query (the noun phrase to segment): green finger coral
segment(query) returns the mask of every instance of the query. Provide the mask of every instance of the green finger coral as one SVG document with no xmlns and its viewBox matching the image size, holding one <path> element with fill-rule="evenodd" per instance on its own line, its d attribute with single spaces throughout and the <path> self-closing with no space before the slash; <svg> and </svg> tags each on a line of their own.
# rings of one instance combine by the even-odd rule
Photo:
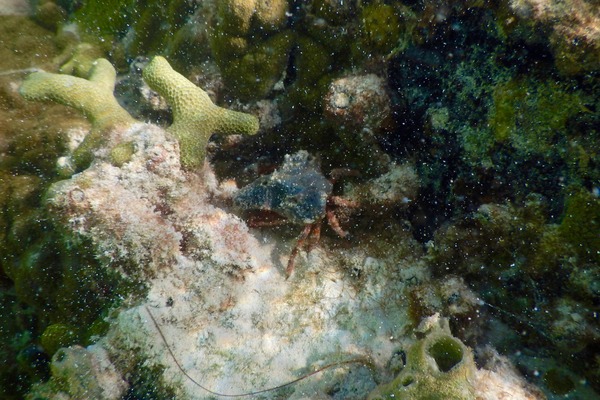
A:
<svg viewBox="0 0 600 400">
<path fill-rule="evenodd" d="M 43 72 L 36 72 L 28 76 L 19 89 L 21 94 L 26 100 L 41 101 L 51 101 L 74 108 L 83 113 L 92 125 L 91 131 L 73 155 L 72 160 L 75 170 L 84 168 L 91 163 L 94 150 L 103 144 L 107 137 L 107 133 L 117 127 L 125 127 L 136 122 L 125 109 L 120 106 L 113 94 L 116 78 L 116 71 L 107 59 L 97 59 L 94 64 L 87 79 L 66 75 Z"/>
<path fill-rule="evenodd" d="M 20 88 L 21 95 L 28 100 L 50 100 L 76 109 L 82 112 L 92 124 L 93 129 L 102 131 L 113 128 L 117 125 L 134 123 L 135 121 L 118 103 L 113 95 L 114 86 L 116 81 L 116 71 L 107 59 L 97 59 L 87 80 L 67 75 L 39 72 L 29 75 Z"/>
<path fill-rule="evenodd" d="M 188 170 L 202 165 L 205 158 L 207 142 L 213 133 L 222 134 L 254 134 L 258 131 L 259 125 L 258 119 L 252 115 L 225 109 L 213 104 L 206 92 L 193 84 L 182 75 L 173 70 L 165 58 L 157 56 L 146 66 L 143 72 L 144 79 L 150 87 L 164 97 L 171 106 L 173 113 L 173 123 L 167 130 L 176 137 L 180 145 L 182 166 Z"/>
</svg>

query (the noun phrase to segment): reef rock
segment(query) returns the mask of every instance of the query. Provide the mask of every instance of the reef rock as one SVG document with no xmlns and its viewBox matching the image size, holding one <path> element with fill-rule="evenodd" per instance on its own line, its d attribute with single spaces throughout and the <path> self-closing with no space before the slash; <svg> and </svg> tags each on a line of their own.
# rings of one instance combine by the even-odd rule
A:
<svg viewBox="0 0 600 400">
<path fill-rule="evenodd" d="M 332 238 L 326 238 L 308 255 L 301 255 L 293 278 L 285 279 L 284 266 L 296 239 L 292 237 L 277 237 L 272 233 L 249 230 L 244 222 L 217 202 L 223 193 L 206 164 L 202 175 L 185 173 L 180 170 L 177 143 L 163 130 L 152 125 L 134 124 L 122 136 L 135 149 L 129 161 L 118 167 L 100 158 L 86 170 L 52 186 L 47 197 L 48 208 L 72 234 L 92 241 L 94 252 L 104 267 L 117 269 L 146 288 L 141 299 L 133 295 L 109 320 L 109 333 L 94 345 L 107 351 L 118 374 L 135 374 L 136 390 L 151 384 L 154 395 L 199 399 L 213 398 L 215 393 L 238 394 L 279 387 L 328 364 L 336 364 L 315 376 L 264 394 L 265 398 L 366 398 L 398 349 L 415 342 L 406 333 L 410 326 L 406 288 L 429 281 L 428 269 L 420 259 L 422 251 L 406 231 L 390 231 L 389 235 L 358 235 L 354 244 L 341 246 Z M 445 333 L 445 340 L 458 349 L 463 364 L 471 366 L 470 351 L 456 339 Z"/>
<path fill-rule="evenodd" d="M 401 337 L 407 320 L 402 289 L 412 279 L 423 281 L 427 274 L 424 266 L 409 255 L 421 253 L 407 234 L 398 244 L 381 240 L 347 249 L 333 249 L 327 241 L 300 261 L 294 279 L 286 280 L 283 266 L 295 241 L 293 237 L 283 241 L 265 236 L 261 239 L 251 232 L 240 218 L 208 201 L 221 190 L 206 166 L 204 176 L 183 173 L 179 166 L 177 143 L 162 129 L 148 124 L 133 124 L 122 136 L 124 141 L 133 143 L 134 151 L 130 161 L 119 167 L 99 158 L 83 172 L 53 185 L 48 193 L 47 206 L 74 235 L 91 240 L 94 252 L 107 268 L 115 268 L 146 286 L 148 295 L 130 307 L 124 307 L 112 322 L 109 332 L 98 344 L 120 360 L 118 366 L 122 372 L 130 369 L 135 360 L 143 359 L 148 370 L 165 367 L 161 382 L 165 394 L 173 389 L 182 398 L 208 398 L 211 394 L 185 378 L 166 348 L 167 344 L 185 371 L 211 390 L 226 393 L 239 393 L 272 387 L 291 381 L 314 368 L 333 362 L 369 358 L 382 367 L 393 352 L 393 338 Z M 358 363 L 328 370 L 320 379 L 308 380 L 284 391 L 290 396 L 296 390 L 323 393 L 343 379 L 345 369 L 362 366 Z M 358 399 L 375 386 L 370 371 L 365 377 L 365 386 Z M 406 248 L 403 252 L 384 251 L 389 246 Z M 167 340 L 166 344 L 152 318 L 154 317 Z M 359 281 L 352 274 L 361 274 Z"/>
</svg>

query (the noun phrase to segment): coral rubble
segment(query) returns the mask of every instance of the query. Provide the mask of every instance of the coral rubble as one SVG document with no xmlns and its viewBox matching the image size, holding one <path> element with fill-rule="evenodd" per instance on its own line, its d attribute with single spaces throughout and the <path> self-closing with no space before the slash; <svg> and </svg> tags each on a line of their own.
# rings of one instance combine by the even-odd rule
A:
<svg viewBox="0 0 600 400">
<path fill-rule="evenodd" d="M 202 384 L 212 390 L 228 392 L 250 391 L 287 382 L 312 365 L 367 355 L 378 365 L 384 365 L 394 346 L 382 331 L 388 330 L 400 338 L 405 319 L 402 296 L 397 293 L 398 287 L 409 274 L 421 281 L 424 272 L 419 265 L 384 250 L 377 256 L 360 249 L 336 251 L 332 254 L 314 250 L 309 260 L 304 259 L 294 281 L 285 280 L 280 260 L 287 258 L 291 242 L 275 246 L 257 240 L 239 218 L 209 203 L 210 179 L 198 182 L 198 177 L 186 177 L 179 169 L 175 144 L 161 129 L 148 125 L 134 125 L 123 135 L 143 151 L 135 152 L 131 161 L 119 168 L 107 162 L 97 162 L 81 173 L 53 185 L 48 194 L 48 206 L 73 233 L 91 241 L 108 267 L 113 266 L 145 282 L 148 288 L 148 298 L 143 305 L 120 311 L 107 337 L 98 343 L 119 360 L 115 365 L 121 371 L 132 367 L 131 351 L 146 359 L 146 368 L 167 367 L 161 379 L 166 391 L 174 388 L 180 396 L 208 397 L 206 393 L 185 378 L 181 387 L 182 378 L 144 307 L 150 309 L 168 338 L 177 337 L 177 341 L 167 343 L 189 374 L 202 377 Z M 327 372 L 324 379 L 302 384 L 289 391 L 322 393 L 341 378 L 338 369 Z M 362 289 L 348 285 L 346 268 L 362 271 Z M 399 263 L 408 263 L 402 274 L 393 267 Z M 385 247 L 393 245 L 382 239 L 372 245 Z M 381 325 L 387 317 L 393 324 Z M 369 373 L 364 379 L 372 381 Z M 408 246 L 412 239 L 405 237 Z"/>
</svg>

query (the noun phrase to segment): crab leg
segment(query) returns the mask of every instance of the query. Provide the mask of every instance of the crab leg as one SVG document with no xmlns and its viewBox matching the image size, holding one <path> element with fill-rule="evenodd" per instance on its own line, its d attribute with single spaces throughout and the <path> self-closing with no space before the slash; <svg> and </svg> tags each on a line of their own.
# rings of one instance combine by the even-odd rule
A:
<svg viewBox="0 0 600 400">
<path fill-rule="evenodd" d="M 340 225 L 339 220 L 333 211 L 329 210 L 326 213 L 327 220 L 328 224 L 340 237 L 345 238 L 348 234 L 348 232 L 343 230 Z"/>
<path fill-rule="evenodd" d="M 311 224 L 312 228 L 310 233 L 308 237 L 308 242 L 306 248 L 307 253 L 310 253 L 315 246 L 319 243 L 321 232 L 321 228 L 322 224 L 320 220 L 319 222 Z"/>
<path fill-rule="evenodd" d="M 297 240 L 296 244 L 292 250 L 288 262 L 286 270 L 286 279 L 290 277 L 294 270 L 295 266 L 295 259 L 301 247 L 303 246 L 306 239 L 311 233 L 315 224 L 309 224 L 304 227 L 302 232 L 299 236 Z"/>
</svg>

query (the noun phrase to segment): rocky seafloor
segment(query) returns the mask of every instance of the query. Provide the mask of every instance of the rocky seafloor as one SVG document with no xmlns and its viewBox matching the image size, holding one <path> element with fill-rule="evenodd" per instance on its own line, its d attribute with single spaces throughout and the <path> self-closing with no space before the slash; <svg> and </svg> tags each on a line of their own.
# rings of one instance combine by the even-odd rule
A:
<svg viewBox="0 0 600 400">
<path fill-rule="evenodd" d="M 593 2 L 520 1 L 447 3 L 434 1 L 263 1 L 259 0 L 126 2 L 14 1 L 0 7 L 0 394 L 8 399 L 203 399 L 232 397 L 287 399 L 595 399 L 600 388 L 600 214 L 599 131 L 600 12 Z M 237 135 L 236 118 L 243 114 L 259 123 L 256 135 Z M 150 71 L 160 59 L 162 55 L 180 75 L 167 68 L 166 89 Z"/>
</svg>

